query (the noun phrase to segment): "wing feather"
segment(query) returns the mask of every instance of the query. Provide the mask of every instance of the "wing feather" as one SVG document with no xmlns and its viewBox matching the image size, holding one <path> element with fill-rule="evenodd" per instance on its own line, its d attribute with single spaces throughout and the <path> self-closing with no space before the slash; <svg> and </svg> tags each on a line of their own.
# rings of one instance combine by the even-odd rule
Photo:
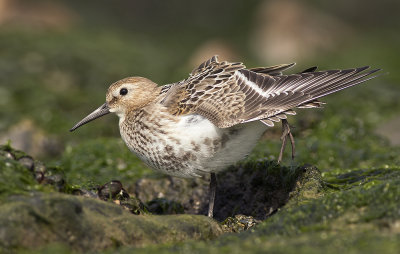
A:
<svg viewBox="0 0 400 254">
<path fill-rule="evenodd" d="M 269 126 L 295 113 L 294 108 L 305 108 L 320 107 L 323 103 L 316 99 L 349 87 L 359 84 L 376 77 L 373 73 L 379 70 L 368 70 L 369 67 L 364 67 L 341 70 L 316 71 L 316 66 L 297 74 L 285 75 L 281 73 L 295 64 L 286 64 L 269 67 L 261 67 L 248 69 L 241 63 L 219 62 L 217 56 L 213 56 L 193 70 L 187 79 L 162 87 L 160 95 L 162 104 L 174 115 L 199 114 L 205 117 L 221 128 L 229 127 L 238 124 L 258 120 Z"/>
</svg>

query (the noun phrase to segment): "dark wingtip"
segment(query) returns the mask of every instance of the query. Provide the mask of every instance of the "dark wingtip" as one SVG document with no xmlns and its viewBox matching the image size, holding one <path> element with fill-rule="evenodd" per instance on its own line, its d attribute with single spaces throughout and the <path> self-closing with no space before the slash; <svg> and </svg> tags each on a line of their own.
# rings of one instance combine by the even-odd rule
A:
<svg viewBox="0 0 400 254">
<path fill-rule="evenodd" d="M 357 73 L 358 72 L 361 72 L 370 68 L 370 66 L 364 66 L 356 68 Z"/>
<path fill-rule="evenodd" d="M 366 66 L 364 67 L 357 68 L 358 72 L 361 72 L 367 70 L 367 71 L 363 73 L 366 73 L 368 75 L 374 74 L 375 72 L 374 78 L 384 74 L 387 74 L 385 73 L 379 72 L 383 69 L 378 68 L 376 69 L 369 70 L 370 66 Z M 380 73 L 377 73 L 378 72 Z"/>
<path fill-rule="evenodd" d="M 314 72 L 316 71 L 318 67 L 316 66 L 312 66 L 314 67 L 311 67 L 301 72 L 301 73 L 305 73 Z"/>
</svg>

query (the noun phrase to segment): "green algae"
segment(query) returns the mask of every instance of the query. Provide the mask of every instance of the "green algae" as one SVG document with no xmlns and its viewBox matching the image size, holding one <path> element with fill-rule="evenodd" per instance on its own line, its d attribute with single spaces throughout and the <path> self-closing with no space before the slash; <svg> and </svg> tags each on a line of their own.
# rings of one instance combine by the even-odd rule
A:
<svg viewBox="0 0 400 254">
<path fill-rule="evenodd" d="M 222 232 L 219 227 L 209 228 L 207 223 L 198 225 L 195 218 L 208 218 L 201 216 L 174 217 L 178 215 L 154 217 L 149 215 L 136 217 L 119 207 L 106 202 L 63 194 L 49 193 L 58 191 L 54 188 L 44 189 L 32 180 L 32 172 L 16 163 L 14 159 L 3 158 L 1 163 L 8 163 L 16 173 L 21 172 L 27 182 L 18 183 L 26 188 L 15 187 L 16 192 L 4 193 L 0 219 L 0 225 L 7 238 L 2 241 L 2 249 L 29 253 L 32 249 L 45 253 L 54 249 L 68 253 L 72 251 L 85 252 L 90 250 L 126 253 L 133 251 L 140 253 L 147 253 L 156 251 L 160 253 L 185 253 L 189 252 L 202 253 L 248 252 L 253 253 L 266 250 L 278 253 L 315 253 L 320 252 L 335 253 L 339 250 L 347 250 L 351 253 L 363 253 L 367 250 L 376 250 L 382 244 L 384 253 L 395 253 L 399 249 L 400 215 L 400 167 L 389 167 L 362 169 L 335 169 L 321 173 L 313 166 L 296 167 L 283 167 L 273 162 L 265 161 L 243 163 L 229 169 L 247 174 L 264 170 L 268 176 L 281 179 L 282 185 L 290 191 L 288 203 L 259 225 L 239 234 L 228 234 L 215 239 Z M 21 236 L 27 235 L 26 228 L 34 232 L 41 232 L 41 238 L 37 239 L 37 234 L 31 232 L 22 241 Z M 262 184 L 261 177 L 254 177 L 252 185 Z M 56 229 L 65 232 L 71 232 L 69 236 L 54 233 Z M 135 241 L 125 238 L 133 234 L 137 236 Z M 192 241 L 194 236 L 199 238 L 206 241 Z M 147 230 L 146 222 L 153 226 Z M 156 238 L 165 233 L 168 237 Z M 77 148 L 76 152 L 85 151 Z M 80 216 L 85 213 L 85 220 Z M 146 239 L 149 234 L 151 240 Z M 178 229 L 176 225 L 183 226 Z"/>
<path fill-rule="evenodd" d="M 280 236 L 256 237 L 243 239 L 239 239 L 232 237 L 225 239 L 231 243 L 227 244 L 219 243 L 213 244 L 207 243 L 201 243 L 181 244 L 173 246 L 166 246 L 162 247 L 158 246 L 150 247 L 143 249 L 122 248 L 116 252 L 105 252 L 108 253 L 205 253 L 305 253 L 386 253 L 393 254 L 397 253 L 400 247 L 398 242 L 400 238 L 398 235 L 388 235 L 373 231 L 362 231 L 350 230 L 346 232 L 330 233 L 311 233 L 296 237 L 284 237 Z"/>
<path fill-rule="evenodd" d="M 37 191 L 44 192 L 50 192 L 56 189 L 53 185 L 47 185 L 39 184 L 34 177 L 33 169 L 29 169 L 18 162 L 18 158 L 19 159 L 27 155 L 21 151 L 16 150 L 12 148 L 8 145 L 2 145 L 0 148 L 0 200 L 2 200 L 8 196 L 15 194 L 26 194 Z M 53 171 L 47 172 L 47 174 L 51 174 L 55 172 L 59 173 L 61 171 L 54 167 Z"/>
<path fill-rule="evenodd" d="M 218 224 L 205 216 L 187 215 L 163 216 L 144 215 L 136 216 L 118 206 L 98 200 L 56 193 L 48 194 L 42 194 L 38 193 L 30 196 L 11 196 L 5 204 L 0 205 L 0 251 L 11 252 L 28 249 L 36 249 L 47 244 L 58 243 L 67 246 L 72 250 L 82 252 L 103 250 L 109 248 L 115 248 L 119 246 L 145 246 L 157 243 L 174 243 L 190 239 L 209 240 L 219 236 L 222 232 Z"/>
<path fill-rule="evenodd" d="M 110 202 L 105 202 L 98 199 L 76 196 L 58 192 L 65 192 L 69 193 L 76 189 L 76 185 L 72 186 L 67 184 L 60 188 L 56 177 L 62 169 L 47 167 L 38 161 L 31 159 L 34 164 L 25 166 L 18 160 L 27 157 L 25 153 L 13 149 L 10 145 L 0 146 L 1 185 L 0 194 L 0 252 L 5 253 L 23 252 L 41 248 L 49 244 L 66 252 L 73 251 L 83 252 L 103 250 L 120 246 L 145 246 L 157 243 L 173 243 L 191 239 L 210 240 L 222 234 L 220 226 L 214 221 L 205 216 L 187 215 L 161 216 L 145 215 L 148 213 L 139 200 L 135 198 L 127 198 L 119 194 Z M 182 210 L 179 204 L 171 203 L 169 209 Z M 119 205 L 112 204 L 116 200 Z M 163 208 L 168 209 L 165 203 Z M 41 177 L 37 177 L 38 172 Z"/>
<path fill-rule="evenodd" d="M 72 185 L 89 187 L 98 185 L 113 179 L 118 179 L 124 184 L 133 183 L 140 178 L 146 176 L 155 174 L 155 172 L 149 168 L 135 156 L 131 153 L 120 138 L 100 138 L 83 142 L 75 146 L 68 146 L 61 159 L 57 164 L 63 167 L 68 181 Z"/>
<path fill-rule="evenodd" d="M 258 228 L 264 234 L 294 234 L 299 233 L 313 229 L 313 231 L 319 228 L 328 228 L 337 227 L 338 220 L 343 216 L 350 213 L 354 215 L 350 222 L 354 224 L 369 222 L 374 222 L 378 227 L 382 220 L 388 221 L 394 221 L 399 219 L 400 208 L 398 205 L 400 201 L 400 179 L 397 178 L 391 181 L 379 184 L 367 189 L 360 185 L 350 189 L 327 194 L 322 198 L 312 200 L 306 204 L 301 205 L 297 207 L 283 208 L 279 216 L 274 216 L 264 224 Z M 346 227 L 346 224 L 341 225 Z"/>
<path fill-rule="evenodd" d="M 203 216 L 174 217 L 178 215 L 164 216 L 136 216 L 113 204 L 96 200 L 55 193 L 57 189 L 49 185 L 40 185 L 35 182 L 31 171 L 17 163 L 15 159 L 2 157 L 1 162 L 12 168 L 16 178 L 7 175 L 9 171 L 3 170 L 4 177 L 17 182 L 18 186 L 7 185 L 17 191 L 3 193 L 0 221 L 0 236 L 8 236 L 2 240 L 2 250 L 10 250 L 26 253 L 37 251 L 44 253 L 56 250 L 67 253 L 93 251 L 128 253 L 132 252 L 147 253 L 156 251 L 160 253 L 185 253 L 189 252 L 200 253 L 234 253 L 245 252 L 254 253 L 267 250 L 278 253 L 335 253 L 339 250 L 355 253 L 362 253 L 376 250 L 380 247 L 386 253 L 395 253 L 399 249 L 400 215 L 400 168 L 387 166 L 374 168 L 332 169 L 321 172 L 313 166 L 293 167 L 284 167 L 268 160 L 243 162 L 229 170 L 239 172 L 240 179 L 254 172 L 265 172 L 263 177 L 257 174 L 252 177 L 251 185 L 255 187 L 265 184 L 261 179 L 268 178 L 280 179 L 279 185 L 289 193 L 287 203 L 264 221 L 244 232 L 233 234 L 226 234 L 215 239 L 222 232 L 220 226 L 210 229 L 204 221 L 198 224 L 196 218 L 208 219 Z M 100 172 L 89 172 L 102 164 L 107 171 L 116 167 L 115 162 L 107 164 L 103 157 L 124 147 L 119 141 L 105 139 L 82 144 L 65 153 L 66 176 L 75 179 L 77 185 L 84 185 L 91 176 L 98 183 L 108 176 L 95 176 Z M 83 165 L 88 166 L 89 176 L 76 177 L 81 173 L 78 169 Z M 239 232 L 248 227 L 239 220 L 232 226 Z M 41 233 L 42 238 L 37 239 L 37 234 L 31 232 L 24 239 L 20 239 L 21 235 L 27 235 L 25 228 Z M 133 180 L 140 176 L 127 175 L 122 171 L 121 176 Z M 69 236 L 54 233 L 56 229 L 65 232 L 71 232 Z M 99 157 L 101 162 L 92 167 L 89 161 L 93 161 Z M 136 159 L 131 159 L 132 167 L 139 166 Z M 170 205 L 177 205 L 166 200 L 164 210 Z M 136 236 L 135 241 L 125 238 L 132 234 Z M 96 150 L 103 142 L 106 148 Z M 20 157 L 27 156 L 21 152 L 15 152 Z M 67 164 L 81 158 L 80 163 Z M 156 238 L 165 233 L 168 237 Z M 13 151 L 8 145 L 4 150 Z M 81 214 L 83 210 L 86 217 L 82 219 Z M 193 237 L 204 241 L 193 241 Z M 128 150 L 124 156 L 131 156 Z M 19 182 L 14 179 L 25 179 Z M 176 228 L 175 224 L 183 227 Z M 147 229 L 146 223 L 151 226 Z"/>
<path fill-rule="evenodd" d="M 350 188 L 354 186 L 362 185 L 364 188 L 368 189 L 376 185 L 388 180 L 398 178 L 400 177 L 400 171 L 399 167 L 390 167 L 386 166 L 385 168 L 358 169 L 336 170 L 332 170 L 323 174 L 325 180 L 329 185 L 330 187 L 335 188 L 345 189 Z"/>
<path fill-rule="evenodd" d="M 257 253 L 261 252 L 284 253 L 338 253 L 342 252 L 349 253 L 397 253 L 400 249 L 400 177 L 397 175 L 399 168 L 383 170 L 379 177 L 390 179 L 366 188 L 367 183 L 361 178 L 345 189 L 337 189 L 332 192 L 328 190 L 324 195 L 296 205 L 285 206 L 272 216 L 259 225 L 249 231 L 238 234 L 228 234 L 210 242 L 195 242 L 191 241 L 172 246 L 168 245 L 152 246 L 143 249 L 121 248 L 117 253 L 128 253 L 132 251 L 136 253 L 241 253 Z"/>
</svg>

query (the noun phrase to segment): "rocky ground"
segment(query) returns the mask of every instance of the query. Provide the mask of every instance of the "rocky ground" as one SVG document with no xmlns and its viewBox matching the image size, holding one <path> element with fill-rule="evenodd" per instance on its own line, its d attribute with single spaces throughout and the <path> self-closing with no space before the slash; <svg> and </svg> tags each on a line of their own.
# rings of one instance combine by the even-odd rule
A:
<svg viewBox="0 0 400 254">
<path fill-rule="evenodd" d="M 112 252 L 173 252 L 192 253 L 256 252 L 267 249 L 279 253 L 295 252 L 300 253 L 320 252 L 335 253 L 339 250 L 355 253 L 382 251 L 386 253 L 398 253 L 400 246 L 400 168 L 395 166 L 368 169 L 338 170 L 323 174 L 314 166 L 284 167 L 268 160 L 246 162 L 231 168 L 218 176 L 218 186 L 214 220 L 204 216 L 207 205 L 207 181 L 201 179 L 187 180 L 165 177 L 142 177 L 126 189 L 119 180 L 111 180 L 101 185 L 70 184 L 61 167 L 49 167 L 27 155 L 5 144 L 0 149 L 0 187 L 0 242 L 1 252 L 10 253 L 17 251 Z"/>
</svg>

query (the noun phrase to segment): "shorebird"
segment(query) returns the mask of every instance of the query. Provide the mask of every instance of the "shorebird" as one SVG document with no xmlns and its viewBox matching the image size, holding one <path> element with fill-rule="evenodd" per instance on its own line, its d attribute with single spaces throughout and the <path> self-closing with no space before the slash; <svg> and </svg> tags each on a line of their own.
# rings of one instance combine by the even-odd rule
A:
<svg viewBox="0 0 400 254">
<path fill-rule="evenodd" d="M 282 122 L 282 145 L 278 161 L 282 159 L 282 154 L 288 138 L 292 145 L 292 158 L 294 154 L 294 141 L 287 119 L 287 115 L 295 115 L 295 108 L 316 108 L 324 104 L 317 99 L 341 90 L 364 82 L 375 77 L 378 70 L 370 70 L 366 67 L 338 70 L 317 71 L 315 66 L 297 74 L 283 75 L 282 71 L 289 69 L 294 64 L 283 64 L 274 66 L 247 69 L 241 62 L 219 62 L 216 55 L 192 71 L 187 79 L 171 84 L 160 86 L 146 78 L 140 77 L 129 77 L 113 83 L 108 89 L 106 96 L 106 102 L 75 125 L 70 131 L 111 112 L 116 113 L 119 118 L 119 127 L 122 138 L 130 150 L 152 168 L 168 175 L 187 178 L 211 175 L 210 184 L 208 216 L 212 218 L 216 188 L 216 174 L 248 155 L 265 131 L 277 122 Z"/>
</svg>

